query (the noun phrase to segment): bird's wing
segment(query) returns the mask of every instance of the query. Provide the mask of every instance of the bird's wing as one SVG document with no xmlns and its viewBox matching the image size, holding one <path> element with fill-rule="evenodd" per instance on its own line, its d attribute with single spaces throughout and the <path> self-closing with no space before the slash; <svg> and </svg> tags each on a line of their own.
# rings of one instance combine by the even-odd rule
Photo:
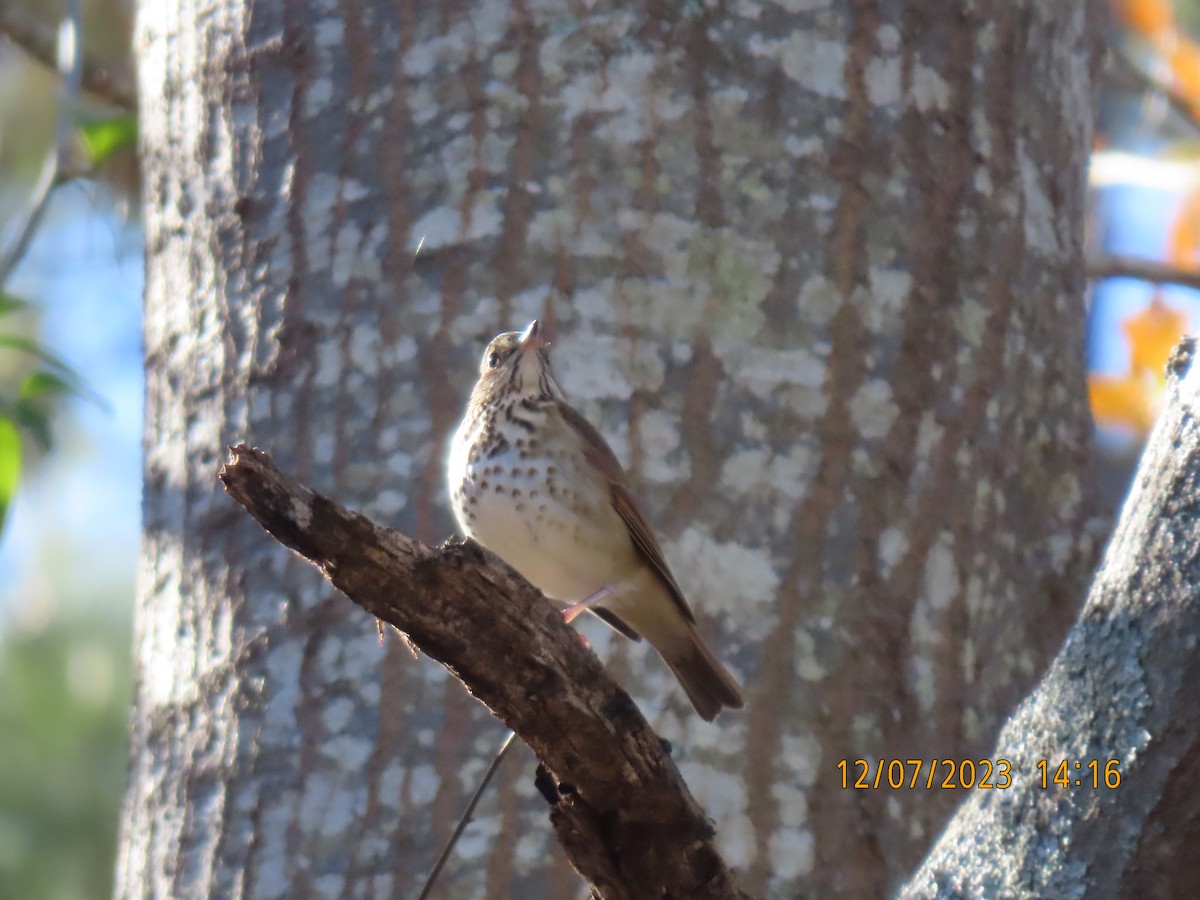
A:
<svg viewBox="0 0 1200 900">
<path fill-rule="evenodd" d="M 660 578 L 688 622 L 695 623 L 695 617 L 671 572 L 658 542 L 634 495 L 626 483 L 626 475 L 615 455 L 602 436 L 584 417 L 566 403 L 558 401 L 559 410 L 568 424 L 579 434 L 583 444 L 585 456 L 607 479 L 610 485 L 612 505 L 627 527 L 633 545 Z"/>
</svg>

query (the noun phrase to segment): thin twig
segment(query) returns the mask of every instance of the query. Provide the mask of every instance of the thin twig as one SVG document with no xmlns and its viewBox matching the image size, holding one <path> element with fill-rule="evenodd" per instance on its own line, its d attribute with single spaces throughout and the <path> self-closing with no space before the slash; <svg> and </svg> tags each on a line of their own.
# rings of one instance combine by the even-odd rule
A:
<svg viewBox="0 0 1200 900">
<path fill-rule="evenodd" d="M 448 860 L 457 842 L 470 822 L 476 807 L 486 787 L 498 769 L 504 757 L 514 741 L 515 732 L 510 730 L 498 750 L 484 776 L 469 802 L 453 833 L 431 871 L 417 900 L 427 900 L 441 871 Z"/>
<path fill-rule="evenodd" d="M 47 153 L 37 182 L 30 197 L 11 244 L 0 256 L 0 286 L 5 285 L 12 272 L 23 256 L 44 215 L 50 195 L 59 181 L 62 159 L 71 138 L 75 112 L 81 88 L 81 71 L 82 7 L 81 0 L 66 0 L 66 14 L 59 27 L 58 38 L 58 65 L 62 78 L 62 84 L 53 142 Z"/>
<path fill-rule="evenodd" d="M 1148 74 L 1122 51 L 1111 47 L 1106 54 L 1107 71 L 1112 75 L 1124 80 L 1124 86 L 1156 95 L 1161 96 L 1171 111 L 1185 124 L 1194 131 L 1200 132 L 1200 120 L 1191 102 L 1173 87 Z"/>
<path fill-rule="evenodd" d="M 1156 261 L 1132 257 L 1107 255 L 1087 262 L 1086 273 L 1090 279 L 1101 279 L 1115 277 L 1126 277 L 1138 279 L 1157 284 L 1173 284 L 1200 289 L 1200 271 L 1188 270 Z"/>
<path fill-rule="evenodd" d="M 58 68 L 56 60 L 56 31 L 36 17 L 10 3 L 0 3 L 0 33 L 31 58 L 50 68 Z M 136 111 L 136 94 L 132 74 L 126 66 L 111 66 L 83 56 L 81 60 L 81 85 L 88 93 L 118 108 L 129 111 Z"/>
</svg>

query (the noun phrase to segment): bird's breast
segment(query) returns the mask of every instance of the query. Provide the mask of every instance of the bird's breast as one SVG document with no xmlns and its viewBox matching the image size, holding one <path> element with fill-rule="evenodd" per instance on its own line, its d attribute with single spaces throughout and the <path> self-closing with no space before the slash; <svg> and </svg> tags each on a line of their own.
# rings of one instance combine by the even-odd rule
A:
<svg viewBox="0 0 1200 900">
<path fill-rule="evenodd" d="M 575 602 L 622 578 L 636 564 L 627 529 L 612 507 L 607 488 L 570 448 L 541 441 L 523 430 L 500 440 L 476 441 L 474 449 L 453 448 L 451 468 L 451 491 L 455 514 L 463 531 L 509 563 L 550 598 Z"/>
</svg>

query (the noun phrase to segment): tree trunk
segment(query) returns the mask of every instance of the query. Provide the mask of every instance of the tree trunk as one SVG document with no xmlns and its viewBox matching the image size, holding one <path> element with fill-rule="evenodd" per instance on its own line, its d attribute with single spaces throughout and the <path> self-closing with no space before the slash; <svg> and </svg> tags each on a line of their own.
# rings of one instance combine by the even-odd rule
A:
<svg viewBox="0 0 1200 900">
<path fill-rule="evenodd" d="M 773 896 L 879 896 L 910 873 L 962 793 L 842 789 L 838 761 L 983 758 L 1007 712 L 1036 679 L 1071 620 L 1095 552 L 1081 480 L 1088 433 L 1082 358 L 1082 223 L 1095 17 L 1084 5 L 941 0 L 586 6 L 487 0 L 475 3 L 147 0 L 140 9 L 138 41 L 147 252 L 145 530 L 137 635 L 138 683 L 118 891 L 121 895 L 413 897 L 503 731 L 451 678 L 392 639 L 377 647 L 373 621 L 262 534 L 221 494 L 215 477 L 226 445 L 242 441 L 268 449 L 283 468 L 340 501 L 431 543 L 452 533 L 442 482 L 446 446 L 487 338 L 540 316 L 555 334 L 554 361 L 567 397 L 603 430 L 627 465 L 706 634 L 747 684 L 748 711 L 700 722 L 653 653 L 594 631 L 594 643 L 664 737 L 748 890 Z M 513 755 L 443 878 L 448 896 L 573 896 L 579 884 L 554 845 L 526 755 Z"/>
<path fill-rule="evenodd" d="M 1197 484 L 1200 479 L 1200 376 L 1194 339 L 1186 339 L 1173 356 L 1167 406 L 1148 442 L 1132 489 L 1083 611 L 1045 678 L 1005 726 L 992 756 L 1010 760 L 1014 784 L 1005 791 L 977 792 L 960 809 L 905 892 L 903 897 L 1008 896 L 1163 899 L 1200 896 L 1200 876 L 1190 851 L 1200 839 L 1195 800 L 1200 794 L 1200 724 L 1195 701 L 1200 665 L 1195 636 L 1200 633 L 1200 519 L 1197 515 Z"/>
</svg>

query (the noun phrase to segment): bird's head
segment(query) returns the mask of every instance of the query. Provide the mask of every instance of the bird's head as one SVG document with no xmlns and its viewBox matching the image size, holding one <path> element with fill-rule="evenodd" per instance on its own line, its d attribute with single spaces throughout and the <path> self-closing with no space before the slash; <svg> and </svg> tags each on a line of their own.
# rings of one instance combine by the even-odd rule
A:
<svg viewBox="0 0 1200 900">
<path fill-rule="evenodd" d="M 539 322 L 536 318 L 521 332 L 505 332 L 494 337 L 484 351 L 480 364 L 480 376 L 475 392 L 489 395 L 513 392 L 519 395 L 543 400 L 560 399 L 562 395 L 552 376 L 547 346 L 540 334 Z"/>
</svg>

